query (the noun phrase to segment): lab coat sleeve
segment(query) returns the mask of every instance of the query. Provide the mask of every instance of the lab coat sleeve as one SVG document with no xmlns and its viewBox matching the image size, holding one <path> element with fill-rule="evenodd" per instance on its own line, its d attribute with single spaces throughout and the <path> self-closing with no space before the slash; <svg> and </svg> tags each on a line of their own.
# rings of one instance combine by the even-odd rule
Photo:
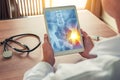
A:
<svg viewBox="0 0 120 80">
<path fill-rule="evenodd" d="M 58 65 L 57 70 L 54 74 L 53 69 L 48 63 L 41 62 L 34 67 L 30 70 L 25 73 L 24 78 L 23 80 L 119 80 L 120 78 L 120 68 L 119 70 L 120 63 L 120 59 L 118 57 L 107 55 L 103 55 L 105 56 L 101 56 L 97 58 L 83 61 L 76 64 L 62 64 Z"/>
<path fill-rule="evenodd" d="M 97 58 L 88 60 L 85 60 L 76 64 L 63 64 L 59 65 L 57 70 L 55 74 L 55 77 L 60 77 L 59 78 L 59 80 L 118 80 L 120 79 L 120 68 L 119 70 L 120 63 L 120 59 L 117 57 L 106 55 L 102 56 L 101 56 Z M 52 79 L 54 80 L 58 80 L 57 78 L 54 78 L 56 79 Z"/>
<path fill-rule="evenodd" d="M 49 73 L 53 73 L 54 72 L 53 67 L 49 64 L 45 62 L 41 62 L 39 63 L 31 69 L 27 71 L 24 75 L 24 76 L 23 80 L 43 80 L 43 78 L 47 76 Z"/>
<path fill-rule="evenodd" d="M 117 36 L 103 40 L 95 44 L 94 48 L 90 51 L 90 54 L 94 54 L 99 56 L 104 55 L 110 55 L 120 57 L 120 53 L 119 55 L 120 51 L 120 35 Z"/>
</svg>

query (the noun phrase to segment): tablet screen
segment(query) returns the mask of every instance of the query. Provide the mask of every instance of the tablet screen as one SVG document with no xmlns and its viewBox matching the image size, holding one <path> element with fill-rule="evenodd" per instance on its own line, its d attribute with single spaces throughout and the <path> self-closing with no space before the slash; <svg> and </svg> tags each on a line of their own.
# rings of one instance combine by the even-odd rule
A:
<svg viewBox="0 0 120 80">
<path fill-rule="evenodd" d="M 65 7 L 49 8 L 45 9 L 44 15 L 45 15 L 46 24 L 47 30 L 51 45 L 55 54 L 56 55 L 67 54 L 77 52 L 82 52 L 84 49 L 82 39 L 80 32 L 80 28 L 78 19 L 75 7 L 73 6 L 65 6 Z"/>
</svg>

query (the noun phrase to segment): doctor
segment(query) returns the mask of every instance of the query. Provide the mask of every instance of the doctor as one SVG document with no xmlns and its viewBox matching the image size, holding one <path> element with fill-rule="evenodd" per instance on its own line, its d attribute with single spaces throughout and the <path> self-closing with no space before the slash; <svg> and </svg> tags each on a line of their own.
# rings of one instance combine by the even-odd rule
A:
<svg viewBox="0 0 120 80">
<path fill-rule="evenodd" d="M 55 62 L 55 58 L 54 57 L 53 51 L 50 44 L 48 40 L 48 37 L 45 33 L 44 38 L 44 42 L 42 48 L 43 46 L 43 57 L 44 55 L 42 62 L 40 62 L 35 66 L 31 69 L 26 72 L 24 76 L 23 80 L 119 80 L 120 78 L 120 37 L 119 35 L 103 41 L 99 42 L 94 46 L 90 38 L 87 34 L 87 33 L 81 30 L 84 39 L 85 51 L 82 53 L 80 55 L 88 59 L 75 64 L 62 64 L 58 65 L 57 69 L 58 70 L 54 71 L 53 66 Z M 120 0 L 102 0 L 103 8 L 114 18 L 115 18 L 117 23 L 119 32 L 120 32 Z M 97 56 L 97 57 L 95 56 L 96 54 Z"/>
</svg>

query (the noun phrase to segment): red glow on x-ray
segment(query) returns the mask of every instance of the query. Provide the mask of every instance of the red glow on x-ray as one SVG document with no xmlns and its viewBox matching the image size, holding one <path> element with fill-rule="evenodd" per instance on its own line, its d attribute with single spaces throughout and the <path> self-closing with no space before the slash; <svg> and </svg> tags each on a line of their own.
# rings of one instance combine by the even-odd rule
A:
<svg viewBox="0 0 120 80">
<path fill-rule="evenodd" d="M 70 29 L 67 33 L 67 40 L 72 44 L 76 45 L 80 43 L 80 34 L 78 30 L 74 28 Z"/>
</svg>

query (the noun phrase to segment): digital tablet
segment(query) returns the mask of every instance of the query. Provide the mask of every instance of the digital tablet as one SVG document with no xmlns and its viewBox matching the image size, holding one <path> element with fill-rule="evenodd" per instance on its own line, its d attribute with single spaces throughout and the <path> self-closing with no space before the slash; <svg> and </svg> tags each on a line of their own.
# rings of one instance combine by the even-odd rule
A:
<svg viewBox="0 0 120 80">
<path fill-rule="evenodd" d="M 55 55 L 62 55 L 74 53 L 81 52 L 85 51 L 84 50 L 83 42 L 82 37 L 80 31 L 80 27 L 77 14 L 76 9 L 76 7 L 74 6 L 63 6 L 61 7 L 55 7 L 49 8 L 45 8 L 44 13 L 46 27 L 48 35 L 50 42 L 51 45 Z"/>
</svg>

